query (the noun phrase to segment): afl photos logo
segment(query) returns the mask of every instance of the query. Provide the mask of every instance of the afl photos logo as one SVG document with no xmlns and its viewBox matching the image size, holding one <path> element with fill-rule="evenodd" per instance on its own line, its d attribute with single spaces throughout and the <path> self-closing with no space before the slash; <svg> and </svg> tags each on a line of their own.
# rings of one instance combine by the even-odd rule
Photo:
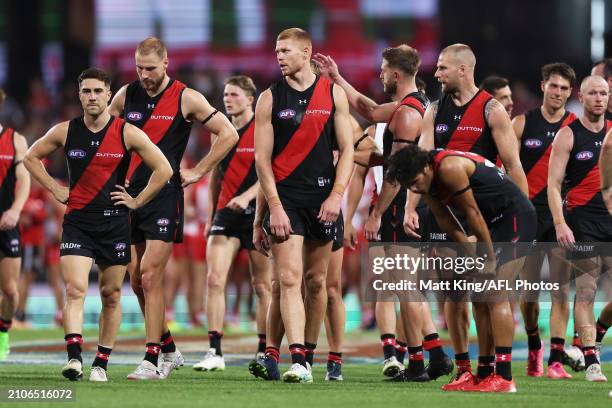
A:
<svg viewBox="0 0 612 408">
<path fill-rule="evenodd" d="M 129 112 L 127 115 L 127 119 L 131 121 L 138 121 L 142 119 L 143 115 L 139 112 Z"/>
<path fill-rule="evenodd" d="M 284 110 L 283 110 L 278 113 L 278 117 L 281 119 L 290 119 L 296 115 L 296 112 L 292 109 L 286 109 Z"/>
</svg>

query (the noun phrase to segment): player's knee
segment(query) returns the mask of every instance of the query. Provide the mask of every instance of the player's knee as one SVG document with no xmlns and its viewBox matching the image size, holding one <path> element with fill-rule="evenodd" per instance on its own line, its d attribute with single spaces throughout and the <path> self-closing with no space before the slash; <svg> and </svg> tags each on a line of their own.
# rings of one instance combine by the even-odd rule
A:
<svg viewBox="0 0 612 408">
<path fill-rule="evenodd" d="M 327 289 L 328 306 L 329 305 L 334 305 L 338 303 L 342 300 L 342 294 L 340 289 L 337 284 L 333 284 L 335 285 L 328 285 L 326 289 Z"/>
<path fill-rule="evenodd" d="M 281 288 L 301 288 L 301 282 L 298 271 L 290 269 L 287 269 L 279 273 L 279 278 L 278 280 Z"/>
<path fill-rule="evenodd" d="M 85 296 L 86 290 L 86 289 L 72 283 L 68 282 L 66 285 L 66 295 L 67 299 L 72 300 L 83 300 Z"/>
<path fill-rule="evenodd" d="M 10 285 L 5 286 L 7 287 L 2 287 L 2 289 L 0 292 L 1 298 L 5 300 L 6 302 L 14 304 L 18 303 L 19 299 L 19 293 L 16 285 L 12 284 Z"/>
<path fill-rule="evenodd" d="M 141 285 L 144 292 L 149 292 L 153 291 L 162 287 L 163 273 L 159 273 L 158 269 L 151 266 L 141 268 Z"/>
<path fill-rule="evenodd" d="M 325 276 L 322 274 L 307 274 L 305 279 L 306 287 L 309 293 L 313 294 L 317 294 L 321 292 L 325 286 Z"/>
<path fill-rule="evenodd" d="M 209 272 L 207 279 L 207 288 L 209 292 L 223 292 L 225 289 L 226 279 L 218 273 L 213 272 Z"/>
<path fill-rule="evenodd" d="M 120 304 L 120 292 L 121 294 L 120 288 L 103 287 L 100 291 L 103 306 L 106 308 L 117 308 Z"/>
<path fill-rule="evenodd" d="M 280 283 L 277 279 L 273 279 L 271 283 L 271 295 L 276 298 L 280 298 L 280 291 L 281 293 Z"/>
<path fill-rule="evenodd" d="M 270 284 L 268 283 L 256 280 L 252 280 L 252 286 L 255 293 L 258 299 L 266 299 L 270 297 L 271 289 Z"/>
</svg>

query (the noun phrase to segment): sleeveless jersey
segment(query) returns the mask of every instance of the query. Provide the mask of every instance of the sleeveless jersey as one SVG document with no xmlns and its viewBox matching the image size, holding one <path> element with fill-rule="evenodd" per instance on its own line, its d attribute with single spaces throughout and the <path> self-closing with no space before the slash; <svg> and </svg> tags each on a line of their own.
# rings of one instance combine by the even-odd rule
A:
<svg viewBox="0 0 612 408">
<path fill-rule="evenodd" d="M 484 219 L 488 225 L 492 224 L 505 210 L 519 200 L 523 195 L 521 191 L 501 169 L 497 168 L 493 162 L 475 153 L 437 149 L 433 159 L 434 182 L 431 185 L 434 190 L 432 195 L 437 194 L 436 181 L 437 174 L 440 164 L 445 157 L 452 156 L 459 156 L 467 158 L 473 161 L 476 166 L 474 173 L 469 177 L 469 184 L 476 202 Z M 442 199 L 447 199 L 451 197 L 439 197 Z"/>
<path fill-rule="evenodd" d="M 222 160 L 219 164 L 218 168 L 222 182 L 216 209 L 220 210 L 226 207 L 230 200 L 246 191 L 257 182 L 257 176 L 255 168 L 254 130 L 255 126 L 254 117 L 244 126 L 238 130 L 239 137 L 239 141 Z M 255 199 L 248 203 L 250 207 L 255 208 Z"/>
<path fill-rule="evenodd" d="M 389 128 L 389 125 L 392 121 L 395 115 L 401 106 L 409 106 L 415 110 L 423 117 L 428 104 L 427 98 L 421 92 L 413 92 L 404 97 L 389 119 L 383 135 L 383 174 L 386 173 L 387 167 L 386 162 L 391 154 L 395 137 Z M 399 206 L 404 206 L 406 201 L 407 194 L 406 193 L 406 189 L 401 188 L 395 197 L 392 203 Z M 416 144 L 418 141 L 418 136 L 415 142 Z"/>
<path fill-rule="evenodd" d="M 580 207 L 581 214 L 608 218 L 609 214 L 605 206 L 601 192 L 600 175 L 598 164 L 601 149 L 606 132 L 612 125 L 612 121 L 607 121 L 602 130 L 596 133 L 586 129 L 579 119 L 568 125 L 573 132 L 573 145 L 567 165 L 565 179 L 567 187 L 567 208 L 569 212 Z"/>
<path fill-rule="evenodd" d="M 485 118 L 485 106 L 493 97 L 484 90 L 479 90 L 469 102 L 462 106 L 457 106 L 453 101 L 450 95 L 444 94 L 439 102 L 434 122 L 434 146 L 438 148 L 477 153 L 495 164 L 498 155 L 497 148 L 493 139 L 491 130 Z"/>
<path fill-rule="evenodd" d="M 15 148 L 14 135 L 14 130 L 11 128 L 5 128 L 0 134 L 0 214 L 10 208 L 13 204 L 15 198 L 16 176 Z"/>
<path fill-rule="evenodd" d="M 125 123 L 123 119 L 112 117 L 102 130 L 95 133 L 89 130 L 85 124 L 83 117 L 78 117 L 70 121 L 65 144 L 65 153 L 67 160 L 69 175 L 69 194 L 66 215 L 76 212 L 88 212 L 116 214 L 128 211 L 125 207 L 116 207 L 109 194 L 116 189 L 115 185 L 124 185 L 126 173 L 130 162 L 130 155 L 124 144 L 123 131 Z"/>
<path fill-rule="evenodd" d="M 539 107 L 530 111 L 525 114 L 525 122 L 520 149 L 520 160 L 526 174 L 529 188 L 529 198 L 537 209 L 541 211 L 549 211 L 548 205 L 547 192 L 548 165 L 550 156 L 552 149 L 552 143 L 557 132 L 574 121 L 576 117 L 573 113 L 566 111 L 563 117 L 557 123 L 550 123 L 543 116 Z"/>
<path fill-rule="evenodd" d="M 181 109 L 181 97 L 186 85 L 172 78 L 165 89 L 158 96 L 150 97 L 137 80 L 127 86 L 122 117 L 128 122 L 142 129 L 152 141 L 157 145 L 168 160 L 173 170 L 173 175 L 169 182 L 173 185 L 180 186 L 180 163 L 186 148 L 191 129 L 191 124 L 185 120 Z M 131 182 L 128 190 L 132 195 L 140 193 L 146 186 L 152 173 L 151 169 L 143 163 L 139 156 L 133 155 L 126 178 Z"/>
<path fill-rule="evenodd" d="M 281 202 L 288 208 L 319 208 L 331 192 L 335 176 L 335 169 L 333 161 L 333 153 L 335 138 L 334 121 L 335 107 L 333 99 L 333 85 L 325 78 L 317 76 L 315 82 L 306 91 L 298 91 L 289 86 L 283 78 L 270 87 L 273 96 L 272 115 L 271 121 L 274 133 L 274 141 L 272 157 L 272 168 Z"/>
</svg>

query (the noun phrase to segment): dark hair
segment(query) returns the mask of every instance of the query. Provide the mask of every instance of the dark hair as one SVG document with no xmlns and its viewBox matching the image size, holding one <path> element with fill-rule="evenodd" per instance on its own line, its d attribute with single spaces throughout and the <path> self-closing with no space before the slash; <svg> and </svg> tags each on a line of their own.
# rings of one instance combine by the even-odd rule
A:
<svg viewBox="0 0 612 408">
<path fill-rule="evenodd" d="M 576 81 L 576 76 L 575 72 L 572 67 L 565 63 L 553 63 L 545 65 L 541 68 L 542 80 L 545 82 L 549 80 L 552 75 L 559 75 L 570 82 L 570 86 L 573 87 Z"/>
<path fill-rule="evenodd" d="M 606 59 L 602 61 L 604 63 L 603 76 L 606 81 L 611 77 L 612 77 L 612 58 L 606 58 Z"/>
<path fill-rule="evenodd" d="M 387 61 L 388 65 L 401 71 L 411 76 L 416 75 L 421 63 L 417 50 L 405 44 L 403 44 L 396 47 L 389 47 L 382 51 L 382 58 Z"/>
<path fill-rule="evenodd" d="M 78 82 L 79 88 L 83 80 L 88 79 L 97 79 L 103 82 L 108 87 L 110 87 L 112 80 L 109 74 L 102 70 L 98 68 L 93 67 L 91 68 L 87 68 L 86 70 L 82 71 L 78 78 Z"/>
<path fill-rule="evenodd" d="M 426 83 L 423 79 L 418 76 L 416 77 L 415 78 L 415 84 L 419 92 L 423 93 L 424 95 L 426 92 L 427 85 Z"/>
<path fill-rule="evenodd" d="M 232 85 L 236 86 L 240 88 L 249 96 L 255 96 L 256 92 L 256 87 L 253 81 L 250 77 L 243 75 L 237 75 L 229 78 L 225 80 L 224 85 Z"/>
<path fill-rule="evenodd" d="M 404 187 L 409 187 L 413 182 L 417 175 L 422 172 L 427 165 L 431 163 L 435 151 L 427 151 L 422 149 L 415 144 L 408 144 L 407 146 L 395 152 L 386 161 L 387 169 L 385 175 L 386 180 L 392 183 L 398 183 Z"/>
<path fill-rule="evenodd" d="M 482 80 L 480 85 L 480 89 L 484 90 L 492 95 L 497 91 L 509 85 L 509 81 L 505 78 L 500 76 L 495 75 L 491 75 Z"/>
</svg>

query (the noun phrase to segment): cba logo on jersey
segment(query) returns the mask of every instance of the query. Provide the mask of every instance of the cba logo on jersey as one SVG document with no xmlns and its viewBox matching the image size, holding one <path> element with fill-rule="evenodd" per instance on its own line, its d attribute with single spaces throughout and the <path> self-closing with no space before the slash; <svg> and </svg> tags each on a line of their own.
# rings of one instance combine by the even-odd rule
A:
<svg viewBox="0 0 612 408">
<path fill-rule="evenodd" d="M 435 129 L 436 133 L 444 133 L 448 131 L 448 126 L 445 124 L 438 124 Z"/>
<path fill-rule="evenodd" d="M 78 149 L 73 149 L 68 151 L 68 155 L 70 158 L 77 159 L 82 159 L 86 157 L 86 153 L 84 150 Z"/>
<path fill-rule="evenodd" d="M 287 109 L 283 110 L 278 113 L 278 117 L 281 119 L 290 119 L 296 115 L 296 113 L 294 110 L 290 109 Z"/>
<path fill-rule="evenodd" d="M 139 112 L 129 112 L 127 115 L 127 119 L 131 121 L 138 121 L 142 119 L 143 115 Z"/>
<path fill-rule="evenodd" d="M 536 148 L 541 147 L 543 143 L 541 140 L 535 139 L 527 139 L 524 144 L 527 148 Z"/>
<path fill-rule="evenodd" d="M 589 151 L 583 151 L 578 153 L 575 156 L 577 160 L 579 160 L 584 161 L 592 159 L 594 156 L 593 152 Z"/>
<path fill-rule="evenodd" d="M 156 221 L 157 225 L 161 227 L 169 225 L 170 222 L 169 221 L 167 218 L 161 218 Z"/>
</svg>

